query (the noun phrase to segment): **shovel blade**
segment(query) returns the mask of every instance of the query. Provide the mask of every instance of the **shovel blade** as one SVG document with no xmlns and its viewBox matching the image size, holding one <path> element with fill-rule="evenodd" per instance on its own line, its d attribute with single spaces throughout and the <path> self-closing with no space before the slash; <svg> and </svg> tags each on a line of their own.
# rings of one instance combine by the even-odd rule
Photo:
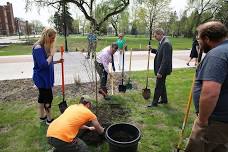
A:
<svg viewBox="0 0 228 152">
<path fill-rule="evenodd" d="M 145 88 L 145 89 L 142 90 L 142 95 L 145 100 L 149 99 L 151 97 L 151 93 L 150 89 Z"/>
<path fill-rule="evenodd" d="M 126 84 L 126 89 L 132 89 L 132 85 L 133 84 L 130 83 Z"/>
<path fill-rule="evenodd" d="M 121 92 L 125 93 L 126 91 L 126 86 L 124 85 L 119 85 L 118 90 L 120 92 Z"/>
<path fill-rule="evenodd" d="M 62 102 L 58 104 L 60 112 L 62 113 L 66 110 L 68 106 L 66 102 L 67 101 L 62 101 Z"/>
</svg>

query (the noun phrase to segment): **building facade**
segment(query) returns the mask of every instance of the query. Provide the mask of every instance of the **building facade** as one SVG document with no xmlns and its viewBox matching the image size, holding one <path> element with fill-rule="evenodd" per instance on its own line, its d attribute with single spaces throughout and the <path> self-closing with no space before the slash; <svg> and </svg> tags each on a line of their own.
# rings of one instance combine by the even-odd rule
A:
<svg viewBox="0 0 228 152">
<path fill-rule="evenodd" d="M 16 29 L 14 16 L 13 12 L 13 8 L 11 3 L 7 2 L 7 5 L 1 6 L 0 7 L 0 35 L 12 35 L 16 34 Z"/>
</svg>

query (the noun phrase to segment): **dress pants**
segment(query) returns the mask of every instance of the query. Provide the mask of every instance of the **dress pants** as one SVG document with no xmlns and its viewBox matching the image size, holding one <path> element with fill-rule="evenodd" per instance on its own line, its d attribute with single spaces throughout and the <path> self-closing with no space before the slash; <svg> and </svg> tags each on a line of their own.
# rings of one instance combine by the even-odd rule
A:
<svg viewBox="0 0 228 152">
<path fill-rule="evenodd" d="M 166 75 L 162 76 L 162 78 L 157 78 L 156 80 L 156 84 L 154 92 L 154 96 L 153 99 L 152 104 L 157 104 L 159 100 L 160 97 L 161 99 L 161 101 L 164 102 L 168 102 L 166 88 L 166 83 L 165 85 L 166 81 Z"/>
</svg>

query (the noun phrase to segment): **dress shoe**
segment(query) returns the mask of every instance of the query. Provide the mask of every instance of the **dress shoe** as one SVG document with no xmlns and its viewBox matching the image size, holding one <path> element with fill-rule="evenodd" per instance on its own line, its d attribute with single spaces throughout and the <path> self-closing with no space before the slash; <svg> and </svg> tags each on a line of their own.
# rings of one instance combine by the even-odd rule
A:
<svg viewBox="0 0 228 152">
<path fill-rule="evenodd" d="M 159 106 L 156 104 L 150 104 L 146 107 L 149 108 L 151 108 Z"/>
</svg>

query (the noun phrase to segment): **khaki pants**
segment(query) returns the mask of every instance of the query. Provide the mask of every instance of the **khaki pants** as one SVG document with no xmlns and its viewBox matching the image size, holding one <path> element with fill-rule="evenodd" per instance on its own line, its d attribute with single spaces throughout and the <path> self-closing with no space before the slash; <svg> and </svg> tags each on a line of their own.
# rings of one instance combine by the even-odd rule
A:
<svg viewBox="0 0 228 152">
<path fill-rule="evenodd" d="M 198 117 L 194 122 L 193 129 L 192 127 L 192 132 L 190 136 L 189 142 L 185 150 L 187 152 L 228 152 L 228 123 L 224 123 L 215 121 L 210 121 L 208 125 L 209 126 L 201 127 L 200 128 L 198 121 Z"/>
</svg>

